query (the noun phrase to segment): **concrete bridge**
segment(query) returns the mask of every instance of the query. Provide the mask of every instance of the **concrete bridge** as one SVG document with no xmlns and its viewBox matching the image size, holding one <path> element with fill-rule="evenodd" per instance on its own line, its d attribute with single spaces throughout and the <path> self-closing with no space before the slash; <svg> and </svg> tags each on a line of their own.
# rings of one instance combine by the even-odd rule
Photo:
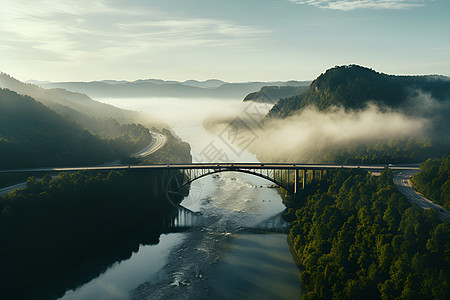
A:
<svg viewBox="0 0 450 300">
<path fill-rule="evenodd" d="M 158 175 L 158 182 L 154 182 L 155 186 L 165 189 L 177 189 L 187 185 L 193 181 L 209 175 L 224 172 L 239 172 L 254 175 L 268 180 L 281 187 L 291 194 L 295 194 L 301 189 L 305 187 L 307 183 L 323 176 L 324 170 L 341 169 L 361 169 L 369 171 L 381 171 L 387 168 L 394 170 L 419 170 L 418 164 L 410 165 L 349 165 L 327 164 L 306 164 L 284 163 L 193 163 L 191 164 L 169 164 L 165 165 L 159 164 L 150 165 L 118 166 L 79 167 L 59 168 L 40 168 L 26 169 L 0 170 L 0 173 L 43 173 L 72 172 L 88 170 L 105 172 L 127 170 L 131 171 L 152 172 Z"/>
</svg>

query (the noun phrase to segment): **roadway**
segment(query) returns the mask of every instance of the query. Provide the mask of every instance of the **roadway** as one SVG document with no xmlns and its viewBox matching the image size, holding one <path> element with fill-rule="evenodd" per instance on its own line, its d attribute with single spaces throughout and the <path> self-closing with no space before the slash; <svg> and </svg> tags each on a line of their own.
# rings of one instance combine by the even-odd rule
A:
<svg viewBox="0 0 450 300">
<path fill-rule="evenodd" d="M 164 135 L 159 133 L 155 133 L 150 131 L 152 138 L 152 142 L 148 146 L 141 150 L 131 155 L 131 157 L 142 158 L 151 154 L 159 150 L 165 145 L 167 141 L 167 137 Z M 13 191 L 16 189 L 21 189 L 26 188 L 26 182 L 21 183 L 2 188 L 0 188 L 0 197 Z M 120 161 L 116 161 L 105 164 L 105 167 L 117 167 Z M 43 172 L 57 171 L 56 168 L 43 168 L 42 171 Z M 31 169 L 25 169 L 24 173 L 25 172 L 30 172 Z M 88 168 L 80 168 L 80 170 L 84 170 Z M 39 170 L 34 172 L 40 172 Z M 75 169 L 71 171 L 76 171 Z M 1 173 L 6 173 L 5 171 Z"/>
<path fill-rule="evenodd" d="M 151 143 L 145 148 L 131 155 L 131 157 L 140 158 L 146 157 L 147 156 L 157 151 L 163 147 L 166 143 L 168 138 L 164 135 L 159 133 L 150 132 L 152 136 L 152 143 Z"/>
<path fill-rule="evenodd" d="M 412 185 L 410 181 L 411 176 L 419 172 L 418 170 L 402 170 L 404 171 L 395 172 L 393 180 L 396 187 L 400 192 L 412 202 L 418 206 L 424 209 L 433 209 L 437 211 L 441 217 L 449 219 L 450 217 L 450 212 L 446 210 L 442 207 L 437 204 L 426 198 L 422 195 L 416 192 Z"/>
<path fill-rule="evenodd" d="M 411 201 L 415 204 L 424 209 L 435 209 L 442 216 L 446 218 L 450 218 L 450 212 L 419 194 L 415 191 L 410 182 L 410 177 L 420 171 L 419 164 L 405 165 L 347 165 L 325 164 L 315 164 L 259 163 L 196 163 L 194 164 L 164 164 L 142 165 L 113 165 L 86 167 L 68 167 L 17 169 L 9 170 L 0 170 L 0 173 L 25 173 L 56 172 L 73 172 L 85 170 L 102 171 L 136 170 L 155 169 L 208 169 L 221 170 L 258 169 L 314 170 L 339 169 L 361 169 L 369 171 L 381 171 L 387 167 L 397 172 L 394 173 L 394 183 L 397 189 Z M 163 147 L 166 142 L 166 136 L 159 134 L 155 134 L 155 138 L 149 146 L 133 155 L 135 157 L 143 157 L 152 153 Z M 17 188 L 22 188 L 26 186 L 25 182 L 16 185 L 0 189 L 0 196 L 8 193 Z"/>
<path fill-rule="evenodd" d="M 96 171 L 118 171 L 127 169 L 130 170 L 161 169 L 173 169 L 177 170 L 182 169 L 210 169 L 219 170 L 224 169 L 228 170 L 251 169 L 257 169 L 272 170 L 276 169 L 293 170 L 316 170 L 339 169 L 361 169 L 369 171 L 380 171 L 389 168 L 393 170 L 420 170 L 418 165 L 405 166 L 381 165 L 348 165 L 326 164 L 299 164 L 277 163 L 201 163 L 193 163 L 189 164 L 158 164 L 136 165 L 111 165 L 80 167 L 62 167 L 40 168 L 13 169 L 7 170 L 0 170 L 0 173 L 22 173 L 45 172 L 69 172 L 89 170 Z"/>
<path fill-rule="evenodd" d="M 0 188 L 0 197 L 9 193 L 15 190 L 16 189 L 22 189 L 26 188 L 26 182 L 22 182 L 24 183 L 21 183 L 6 187 L 2 188 Z"/>
<path fill-rule="evenodd" d="M 208 163 L 184 164 L 164 164 L 142 165 L 119 165 L 115 162 L 101 166 L 79 167 L 65 167 L 43 168 L 14 169 L 8 170 L 0 170 L 0 173 L 44 173 L 67 172 L 74 172 L 86 170 L 99 171 L 107 171 L 134 170 L 157 169 L 172 169 L 176 170 L 185 169 L 210 169 L 217 170 L 260 169 L 264 169 L 309 170 L 344 169 L 360 168 L 369 171 L 381 171 L 385 168 L 388 167 L 394 170 L 419 170 L 418 164 L 405 166 L 381 165 L 344 165 L 322 164 L 298 164 L 276 163 Z M 147 149 L 153 151 L 159 149 L 164 145 L 159 138 L 159 142 L 153 143 Z M 12 191 L 19 187 L 13 186 L 0 189 L 0 196 Z M 143 155 L 146 151 L 140 151 L 134 155 Z"/>
</svg>

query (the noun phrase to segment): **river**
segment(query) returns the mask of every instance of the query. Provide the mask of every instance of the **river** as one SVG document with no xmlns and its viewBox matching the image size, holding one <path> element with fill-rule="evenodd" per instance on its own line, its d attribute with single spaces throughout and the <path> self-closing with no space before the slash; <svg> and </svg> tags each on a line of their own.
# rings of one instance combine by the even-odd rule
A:
<svg viewBox="0 0 450 300">
<path fill-rule="evenodd" d="M 219 175 L 205 177 L 192 183 L 189 196 L 184 199 L 179 212 L 171 220 L 173 231 L 161 235 L 157 245 L 142 245 L 130 258 L 113 264 L 101 275 L 80 287 L 66 292 L 62 299 L 106 299 L 110 300 L 135 299 L 300 299 L 299 271 L 290 252 L 286 233 L 280 233 L 287 225 L 280 216 L 284 206 L 278 193 L 267 180 L 243 173 L 220 173 Z M 207 162 L 215 156 L 238 162 L 257 162 L 256 156 L 236 147 L 227 140 L 230 136 L 226 131 L 216 135 L 207 132 L 202 124 L 205 119 L 215 114 L 243 111 L 240 101 L 231 99 L 227 100 L 207 99 L 194 100 L 182 99 L 101 99 L 100 101 L 123 108 L 141 111 L 148 114 L 149 119 L 157 116 L 171 125 L 176 134 L 191 144 L 193 160 Z"/>
</svg>

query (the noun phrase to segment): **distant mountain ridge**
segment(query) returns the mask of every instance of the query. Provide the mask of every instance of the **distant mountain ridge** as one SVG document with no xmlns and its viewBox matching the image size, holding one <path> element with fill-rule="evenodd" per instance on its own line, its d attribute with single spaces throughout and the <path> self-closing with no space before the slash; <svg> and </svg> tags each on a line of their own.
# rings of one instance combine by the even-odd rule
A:
<svg viewBox="0 0 450 300">
<path fill-rule="evenodd" d="M 230 83 L 215 79 L 203 81 L 189 80 L 183 82 L 171 81 L 166 81 L 158 79 L 142 79 L 135 81 L 118 81 L 110 80 L 86 82 L 44 82 L 32 81 L 44 88 L 62 88 L 70 91 L 82 93 L 95 98 L 109 97 L 113 98 L 118 97 L 129 98 L 134 97 L 138 98 L 147 97 L 156 97 L 203 98 L 235 98 L 242 99 L 250 93 L 259 90 L 265 86 L 303 86 L 309 84 L 309 82 L 294 81 L 256 82 Z"/>
<path fill-rule="evenodd" d="M 267 116 L 269 118 L 285 118 L 311 105 L 322 111 L 334 106 L 340 106 L 346 109 L 363 109 L 370 103 L 374 103 L 382 107 L 401 108 L 408 110 L 409 100 L 417 96 L 421 93 L 429 94 L 431 98 L 439 102 L 446 102 L 450 101 L 450 77 L 434 75 L 416 76 L 397 76 L 380 73 L 368 68 L 356 65 L 349 65 L 347 66 L 339 66 L 328 70 L 313 81 L 309 89 L 305 94 L 281 100 L 274 106 Z"/>
<path fill-rule="evenodd" d="M 274 104 L 281 99 L 300 95 L 306 92 L 309 88 L 309 84 L 304 86 L 266 86 L 260 89 L 259 91 L 248 94 L 243 100 L 244 102 L 249 101 L 264 103 Z"/>
<path fill-rule="evenodd" d="M 113 106 L 96 101 L 84 94 L 65 90 L 61 88 L 45 89 L 36 85 L 28 83 L 24 83 L 12 77 L 5 73 L 0 73 L 0 88 L 4 88 L 12 90 L 20 94 L 29 96 L 43 103 L 50 108 L 63 115 L 65 115 L 75 121 L 79 118 L 84 118 L 88 117 L 93 118 L 115 118 L 121 121 L 127 121 L 136 117 L 136 113 L 131 111 L 124 110 Z M 80 113 L 85 115 L 81 117 Z"/>
</svg>

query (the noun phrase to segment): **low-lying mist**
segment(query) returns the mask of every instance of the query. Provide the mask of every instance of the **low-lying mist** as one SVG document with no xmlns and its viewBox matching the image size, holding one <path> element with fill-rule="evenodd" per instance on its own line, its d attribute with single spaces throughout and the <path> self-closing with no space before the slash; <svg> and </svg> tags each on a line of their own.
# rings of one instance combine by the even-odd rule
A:
<svg viewBox="0 0 450 300">
<path fill-rule="evenodd" d="M 144 115 L 141 117 L 148 121 L 164 123 L 170 125 L 171 127 L 184 126 L 187 124 L 201 124 L 203 120 L 212 114 L 223 111 L 234 111 L 232 107 L 239 105 L 240 99 L 225 99 L 203 98 L 196 99 L 186 98 L 150 98 L 96 98 L 96 100 L 122 108 L 140 112 Z"/>
<path fill-rule="evenodd" d="M 317 155 L 322 155 L 328 149 L 333 149 L 337 147 L 357 144 L 361 145 L 405 137 L 425 137 L 430 124 L 428 120 L 420 117 L 407 115 L 399 111 L 384 108 L 382 109 L 372 104 L 363 110 L 349 111 L 342 108 L 334 107 L 325 112 L 319 111 L 313 106 L 308 107 L 300 112 L 285 119 L 260 119 L 257 124 L 249 114 L 240 113 L 238 117 L 230 115 L 206 120 L 204 124 L 207 129 L 217 134 L 226 130 L 230 124 L 237 124 L 236 117 L 240 120 L 239 124 L 245 124 L 244 128 L 235 128 L 243 140 L 253 140 L 247 146 L 247 150 L 256 154 L 261 161 L 268 162 L 279 162 L 283 161 L 300 162 L 312 162 L 317 161 Z"/>
</svg>

